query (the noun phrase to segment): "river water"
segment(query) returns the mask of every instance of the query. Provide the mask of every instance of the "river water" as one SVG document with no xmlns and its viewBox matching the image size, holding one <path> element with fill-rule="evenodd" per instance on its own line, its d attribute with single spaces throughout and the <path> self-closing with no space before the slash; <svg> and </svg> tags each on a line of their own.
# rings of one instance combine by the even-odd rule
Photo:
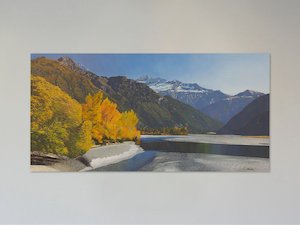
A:
<svg viewBox="0 0 300 225">
<path fill-rule="evenodd" d="M 268 172 L 270 169 L 269 154 L 269 146 L 253 145 L 222 144 L 208 143 L 200 143 L 180 141 L 171 141 L 175 136 L 155 136 L 146 137 L 141 138 L 141 146 L 145 151 L 136 155 L 132 158 L 118 163 L 95 169 L 95 171 L 146 171 L 169 172 L 208 171 L 235 172 Z"/>
</svg>

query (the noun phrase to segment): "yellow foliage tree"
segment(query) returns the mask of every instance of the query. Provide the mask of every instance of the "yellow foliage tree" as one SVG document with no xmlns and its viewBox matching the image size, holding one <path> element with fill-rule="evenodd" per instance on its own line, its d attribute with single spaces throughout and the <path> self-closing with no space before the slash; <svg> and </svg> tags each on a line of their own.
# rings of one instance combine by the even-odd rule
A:
<svg viewBox="0 0 300 225">
<path fill-rule="evenodd" d="M 136 115 L 132 110 L 127 112 L 120 113 L 117 108 L 117 104 L 114 103 L 107 98 L 103 99 L 103 92 L 99 92 L 94 95 L 90 95 L 86 97 L 86 102 L 82 105 L 83 113 L 83 120 L 85 121 L 89 120 L 92 124 L 92 136 L 98 143 L 109 142 L 114 142 L 118 140 L 133 140 L 141 135 L 140 134 L 136 127 L 138 122 L 138 119 Z"/>
<path fill-rule="evenodd" d="M 102 122 L 101 103 L 103 102 L 103 92 L 99 92 L 94 95 L 88 95 L 85 102 L 82 106 L 82 112 L 83 120 L 86 121 L 90 121 L 92 126 L 92 138 L 98 142 L 98 143 L 102 143 L 103 139 L 104 132 L 102 124 Z"/>
<path fill-rule="evenodd" d="M 121 113 L 117 110 L 117 105 L 109 100 L 107 97 L 102 103 L 100 107 L 100 111 L 102 119 L 102 121 L 101 121 L 104 132 L 104 138 L 107 140 L 112 141 L 116 141 L 118 136 L 118 121 L 119 121 L 121 117 Z"/>
<path fill-rule="evenodd" d="M 81 126 L 75 128 L 70 132 L 69 139 L 67 145 L 71 150 L 70 152 L 69 150 L 69 156 L 71 157 L 75 157 L 83 154 L 88 150 L 90 149 L 93 144 L 92 141 L 92 137 L 91 133 L 92 129 L 92 123 L 89 121 L 84 121 L 81 125 Z"/>
<path fill-rule="evenodd" d="M 99 92 L 94 95 L 87 95 L 85 104 L 81 105 L 58 87 L 49 83 L 43 78 L 36 76 L 31 76 L 31 150 L 57 154 L 67 155 L 71 157 L 75 157 L 82 154 L 91 148 L 93 139 L 100 143 L 107 142 L 114 142 L 120 140 L 134 140 L 140 136 L 140 132 L 136 128 L 138 121 L 136 114 L 132 110 L 121 113 L 117 110 L 117 105 L 108 99 L 103 97 L 103 93 Z"/>
<path fill-rule="evenodd" d="M 80 127 L 84 127 L 88 125 L 82 124 L 82 110 L 81 105 L 58 87 L 49 83 L 43 78 L 36 76 L 32 76 L 31 79 L 31 151 L 39 151 L 47 153 L 51 153 L 76 156 L 75 155 L 88 150 L 91 146 L 91 140 L 86 136 L 82 138 L 85 135 L 80 135 L 81 130 Z M 71 141 L 75 136 L 79 138 L 78 141 L 85 143 L 77 146 L 72 145 L 75 143 Z"/>
<path fill-rule="evenodd" d="M 119 137 L 122 139 L 129 140 L 133 140 L 136 138 L 140 139 L 140 131 L 138 130 L 137 129 L 138 118 L 133 110 L 131 110 L 122 113 L 121 118 L 119 122 Z"/>
</svg>

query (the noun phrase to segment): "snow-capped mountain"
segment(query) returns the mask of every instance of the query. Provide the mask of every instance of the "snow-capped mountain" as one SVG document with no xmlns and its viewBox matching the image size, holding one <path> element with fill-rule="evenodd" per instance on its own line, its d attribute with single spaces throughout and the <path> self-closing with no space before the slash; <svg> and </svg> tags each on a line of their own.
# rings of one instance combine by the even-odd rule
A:
<svg viewBox="0 0 300 225">
<path fill-rule="evenodd" d="M 148 86 L 156 92 L 162 95 L 168 95 L 187 104 L 191 105 L 197 109 L 201 109 L 206 106 L 221 100 L 229 96 L 219 91 L 204 88 L 195 83 L 184 83 L 177 80 L 168 81 L 164 79 L 160 78 L 152 78 L 148 76 L 145 76 L 137 79 L 138 82 L 147 84 Z"/>
<path fill-rule="evenodd" d="M 252 102 L 252 101 L 261 96 L 265 94 L 264 93 L 248 90 L 245 91 L 237 94 L 233 96 L 230 96 L 224 99 L 209 105 L 202 109 L 200 110 L 205 113 L 211 117 L 216 119 L 224 123 L 226 123 L 234 116 L 243 110 L 245 106 L 246 106 Z"/>
<path fill-rule="evenodd" d="M 164 96 L 168 95 L 180 101 L 190 105 L 199 110 L 205 113 L 211 117 L 225 123 L 231 119 L 235 115 L 240 112 L 243 108 L 255 99 L 265 94 L 264 93 L 248 90 L 245 91 L 232 96 L 224 93 L 218 90 L 207 89 L 200 86 L 196 83 L 184 83 L 177 80 L 169 81 L 162 78 L 152 78 L 148 76 L 145 76 L 137 79 L 138 82 L 147 84 L 148 86 L 156 92 Z"/>
<path fill-rule="evenodd" d="M 263 93 L 251 90 L 247 90 L 243 92 L 241 92 L 234 96 L 249 98 L 257 98 L 265 94 Z"/>
<path fill-rule="evenodd" d="M 158 93 L 166 91 L 171 92 L 187 92 L 200 93 L 204 93 L 209 91 L 211 90 L 203 88 L 198 85 L 199 84 L 193 83 L 183 83 L 177 80 L 169 81 L 166 80 L 161 78 L 152 78 L 148 76 L 145 76 L 138 79 L 137 80 L 138 82 L 147 84 L 153 90 Z"/>
</svg>

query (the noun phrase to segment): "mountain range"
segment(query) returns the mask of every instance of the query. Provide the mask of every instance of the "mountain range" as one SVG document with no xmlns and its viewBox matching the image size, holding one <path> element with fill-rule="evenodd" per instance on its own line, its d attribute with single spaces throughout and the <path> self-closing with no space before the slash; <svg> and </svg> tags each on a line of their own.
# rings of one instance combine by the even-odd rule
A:
<svg viewBox="0 0 300 225">
<path fill-rule="evenodd" d="M 266 94 L 256 99 L 246 106 L 241 112 L 236 115 L 222 128 L 217 132 L 220 134 L 229 134 L 252 135 L 265 135 L 269 136 L 269 109 L 270 105 L 269 94 Z"/>
<path fill-rule="evenodd" d="M 170 81 L 160 78 L 152 78 L 148 76 L 144 76 L 136 80 L 137 82 L 146 84 L 157 93 L 163 96 L 170 96 L 182 102 L 190 105 L 199 110 L 203 112 L 209 116 L 225 124 L 235 115 L 239 113 L 243 108 L 255 99 L 260 96 L 264 95 L 264 93 L 248 90 L 245 91 L 232 96 L 224 93 L 218 90 L 207 89 L 200 86 L 196 83 L 184 83 L 177 80 Z"/>
<path fill-rule="evenodd" d="M 236 115 L 243 110 L 245 106 L 246 106 L 254 100 L 259 97 L 265 95 L 262 93 L 249 90 L 244 91 L 233 96 L 229 96 L 221 100 L 214 103 L 210 104 L 200 110 L 211 117 L 223 122 L 225 124 L 234 116 Z"/>
<path fill-rule="evenodd" d="M 160 128 L 165 127 L 184 126 L 188 128 L 189 132 L 196 133 L 200 133 L 218 130 L 222 125 L 221 123 L 201 112 L 189 105 L 166 95 L 163 96 L 157 93 L 146 84 L 129 79 L 123 76 L 109 77 L 94 74 L 75 62 L 71 59 L 67 57 L 62 57 L 57 60 L 49 59 L 45 57 L 39 57 L 31 61 L 31 74 L 34 76 L 39 76 L 43 77 L 49 82 L 57 86 L 62 90 L 81 103 L 85 102 L 85 97 L 89 94 L 93 94 L 101 90 L 103 91 L 105 96 L 109 98 L 117 104 L 120 111 L 132 109 L 136 112 L 139 118 L 139 127 Z"/>
</svg>

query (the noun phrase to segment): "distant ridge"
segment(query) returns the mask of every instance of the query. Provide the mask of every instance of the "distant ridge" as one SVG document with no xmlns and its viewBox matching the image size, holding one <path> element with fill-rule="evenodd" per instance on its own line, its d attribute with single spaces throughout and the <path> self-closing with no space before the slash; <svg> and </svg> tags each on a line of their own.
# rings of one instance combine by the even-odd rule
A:
<svg viewBox="0 0 300 225">
<path fill-rule="evenodd" d="M 163 96 L 167 95 L 172 97 L 182 102 L 190 105 L 202 112 L 215 119 L 224 123 L 227 123 L 232 117 L 238 113 L 248 104 L 258 97 L 264 95 L 264 93 L 258 92 L 251 90 L 246 90 L 242 92 L 232 96 L 224 93 L 222 91 L 203 88 L 196 83 L 184 83 L 177 80 L 170 81 L 157 77 L 158 78 L 153 78 L 147 75 L 137 79 L 138 82 L 147 84 L 153 90 Z"/>
<path fill-rule="evenodd" d="M 217 132 L 220 134 L 228 134 L 251 135 L 269 135 L 269 94 L 260 97 L 256 99 L 248 105 L 239 113 L 235 116 L 222 128 Z"/>
<path fill-rule="evenodd" d="M 223 123 L 227 123 L 231 118 L 243 110 L 245 106 L 246 106 L 254 100 L 259 97 L 265 94 L 263 93 L 254 91 L 246 90 L 246 91 L 236 94 L 238 95 L 230 96 L 215 103 L 209 105 L 202 109 L 202 111 L 213 118 L 223 122 Z"/>
</svg>

